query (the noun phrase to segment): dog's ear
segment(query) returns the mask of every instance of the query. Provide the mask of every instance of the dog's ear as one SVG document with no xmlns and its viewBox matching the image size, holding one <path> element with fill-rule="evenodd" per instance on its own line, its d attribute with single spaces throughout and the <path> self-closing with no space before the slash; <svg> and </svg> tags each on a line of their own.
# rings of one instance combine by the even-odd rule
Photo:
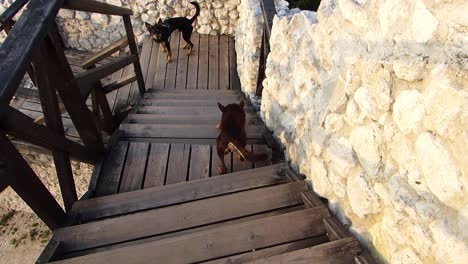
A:
<svg viewBox="0 0 468 264">
<path fill-rule="evenodd" d="M 224 112 L 226 108 L 226 107 L 222 105 L 222 104 L 218 102 L 218 106 L 222 113 L 223 112 Z"/>
<path fill-rule="evenodd" d="M 162 24 L 162 19 L 160 17 L 157 23 L 160 24 L 158 25 Z"/>
<path fill-rule="evenodd" d="M 145 22 L 145 24 L 146 28 L 150 31 L 152 27 L 149 23 Z"/>
<path fill-rule="evenodd" d="M 244 101 L 242 98 L 239 104 L 242 109 L 244 106 Z"/>
</svg>

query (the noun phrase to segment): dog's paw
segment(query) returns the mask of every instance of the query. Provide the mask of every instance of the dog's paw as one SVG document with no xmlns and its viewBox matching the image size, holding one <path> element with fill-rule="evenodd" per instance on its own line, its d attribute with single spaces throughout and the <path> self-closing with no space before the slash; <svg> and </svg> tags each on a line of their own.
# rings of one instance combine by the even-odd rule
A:
<svg viewBox="0 0 468 264">
<path fill-rule="evenodd" d="M 216 129 L 220 129 L 220 123 L 219 123 L 217 124 L 216 125 Z"/>
<path fill-rule="evenodd" d="M 217 173 L 220 175 L 225 174 L 226 172 L 226 167 L 221 165 L 218 165 L 217 169 Z"/>
<path fill-rule="evenodd" d="M 245 160 L 238 152 L 237 157 L 241 162 L 242 162 L 246 161 Z"/>
</svg>

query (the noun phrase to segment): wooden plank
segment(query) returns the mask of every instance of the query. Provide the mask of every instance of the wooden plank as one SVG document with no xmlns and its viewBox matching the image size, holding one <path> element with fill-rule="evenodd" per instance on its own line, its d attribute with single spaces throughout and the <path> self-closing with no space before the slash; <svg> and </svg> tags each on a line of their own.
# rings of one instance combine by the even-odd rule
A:
<svg viewBox="0 0 468 264">
<path fill-rule="evenodd" d="M 4 10 L 2 14 L 0 14 L 0 24 L 2 24 L 12 19 L 23 7 L 23 6 L 27 4 L 29 0 L 14 0 L 16 1 L 12 2 L 10 6 L 5 10 Z"/>
<path fill-rule="evenodd" d="M 264 213 L 239 218 L 231 220 L 203 226 L 179 231 L 151 237 L 141 239 L 127 242 L 119 243 L 118 244 L 101 247 L 70 253 L 63 256 L 65 258 L 80 256 L 119 248 L 137 245 L 169 238 L 178 237 L 183 235 L 192 234 L 198 232 L 212 229 L 235 224 L 244 223 L 249 221 L 288 213 L 305 209 L 299 205 L 271 211 Z M 326 237 L 326 234 L 321 236 Z"/>
<path fill-rule="evenodd" d="M 324 219 L 324 225 L 328 236 L 331 241 L 335 240 L 339 240 L 348 237 L 352 237 L 352 234 L 347 230 L 344 227 L 339 221 L 336 217 L 330 217 Z"/>
<path fill-rule="evenodd" d="M 190 89 L 185 90 L 175 89 L 166 89 L 168 90 L 160 89 L 151 89 L 147 91 L 150 93 L 157 94 L 158 96 L 161 94 L 175 94 L 179 95 L 181 94 L 200 95 L 204 95 L 208 94 L 217 95 L 239 95 L 243 94 L 239 91 L 229 90 L 205 90 L 207 89 L 196 91 L 198 90 Z"/>
<path fill-rule="evenodd" d="M 312 190 L 308 190 L 308 191 L 302 193 L 302 199 L 306 208 L 310 208 L 324 205 L 319 198 Z"/>
<path fill-rule="evenodd" d="M 179 47 L 178 56 L 177 69 L 175 87 L 177 89 L 186 89 L 187 85 L 188 61 L 190 56 L 187 53 L 188 50 L 183 49 L 183 48 L 186 44 L 182 36 L 180 36 Z"/>
<path fill-rule="evenodd" d="M 147 189 L 121 194 L 114 195 L 79 201 L 74 204 L 72 212 L 82 221 L 122 214 L 181 203 L 210 197 L 262 187 L 269 186 L 285 182 L 285 178 L 277 173 L 288 165 L 284 163 L 273 166 L 221 176 L 214 178 L 208 178 L 181 183 Z M 110 169 L 116 166 L 109 166 Z M 119 152 L 114 150 L 112 153 Z"/>
<path fill-rule="evenodd" d="M 230 73 L 229 64 L 229 37 L 224 35 L 219 37 L 219 89 L 222 90 L 229 90 L 230 88 L 230 82 L 229 77 Z"/>
<path fill-rule="evenodd" d="M 215 106 L 211 105 L 212 106 L 198 107 L 195 108 L 190 106 L 142 106 L 138 107 L 137 113 L 144 113 L 142 114 L 149 113 L 160 114 L 164 113 L 171 114 L 203 114 L 220 113 L 219 109 Z M 245 112 L 250 113 L 254 113 L 255 111 L 253 107 L 248 107 L 244 107 Z"/>
<path fill-rule="evenodd" d="M 148 70 L 145 82 L 147 91 L 148 90 L 155 87 L 153 87 L 156 73 L 157 72 L 159 55 L 160 45 L 154 41 L 150 41 L 150 43 L 145 44 L 148 45 L 152 45 L 151 50 L 150 59 L 149 63 Z"/>
<path fill-rule="evenodd" d="M 176 80 L 178 61 L 179 55 L 179 51 L 180 33 L 177 31 L 171 35 L 170 44 L 172 52 L 172 62 L 168 63 L 167 65 L 166 74 L 166 78 L 165 82 L 164 89 L 175 89 L 176 87 Z"/>
<path fill-rule="evenodd" d="M 211 171 L 211 177 L 220 175 L 218 172 L 218 167 L 221 163 L 221 162 L 217 153 L 216 145 L 213 145 L 212 148 L 212 152 Z M 224 157 L 226 168 L 226 173 L 230 173 L 233 172 L 232 169 L 232 161 L 233 157 L 232 153 L 229 153 L 224 156 Z M 218 133 L 219 135 L 219 130 Z"/>
<path fill-rule="evenodd" d="M 230 89 L 233 90 L 241 90 L 241 86 L 240 81 L 237 70 L 237 62 L 235 48 L 235 43 L 234 38 L 230 37 L 229 40 L 229 60 L 230 80 Z"/>
<path fill-rule="evenodd" d="M 146 93 L 144 97 L 142 98 L 149 99 L 158 99 L 162 100 L 166 99 L 179 100 L 183 100 L 187 101 L 194 100 L 199 100 L 203 99 L 210 100 L 230 100 L 236 102 L 243 98 L 241 95 L 232 95 L 210 94 L 202 94 L 204 93 L 196 94 L 152 94 Z M 188 88 L 187 91 L 191 91 Z M 205 90 L 201 90 L 199 91 L 203 91 Z"/>
<path fill-rule="evenodd" d="M 117 91 L 119 91 L 117 95 L 114 107 L 114 113 L 118 113 L 120 112 L 128 106 L 128 100 L 129 100 L 131 84 L 127 84 L 126 86 L 122 87 Z M 122 75 L 123 79 L 134 74 L 132 71 L 133 70 L 131 66 L 126 66 L 123 70 Z"/>
<path fill-rule="evenodd" d="M 134 34 L 130 16 L 128 15 L 124 15 L 123 18 L 125 28 L 128 40 L 128 44 L 132 55 L 139 56 L 138 48 L 136 42 Z M 143 72 L 142 67 L 140 63 L 140 60 L 136 60 L 133 62 L 134 70 L 135 74 L 137 78 L 137 82 L 139 90 L 140 96 L 144 96 L 142 95 L 146 92 L 145 85 L 145 80 L 143 74 L 147 75 L 146 74 L 146 72 Z M 148 57 L 142 57 L 141 61 L 142 61 L 143 64 L 147 65 L 146 60 L 147 62 Z M 142 52 L 142 56 L 143 55 L 147 56 L 145 51 L 145 53 Z"/>
<path fill-rule="evenodd" d="M 189 125 L 171 124 L 167 125 L 163 124 L 121 124 L 120 129 L 124 132 L 124 136 L 130 138 L 134 137 L 149 138 L 153 137 L 160 138 L 164 137 L 173 138 L 213 138 L 211 139 L 217 138 L 220 131 L 211 125 Z M 250 127 L 246 130 L 247 138 L 250 139 L 262 139 L 262 132 L 264 128 L 261 126 L 256 126 L 254 127 Z"/>
<path fill-rule="evenodd" d="M 0 178 L 16 192 L 23 200 L 50 229 L 54 230 L 61 226 L 65 218 L 65 213 L 63 210 L 38 177 L 14 146 L 3 133 L 0 133 L 0 148 L 2 151 L 2 156 L 0 156 Z"/>
<path fill-rule="evenodd" d="M 137 80 L 135 75 L 131 75 L 112 83 L 108 85 L 103 87 L 102 90 L 105 94 L 109 93 L 122 87 L 132 83 Z"/>
<path fill-rule="evenodd" d="M 102 173 L 98 179 L 98 183 L 96 187 L 96 196 L 102 196 L 109 195 L 117 193 L 119 183 L 125 161 L 126 156 L 129 143 L 121 141 L 116 144 L 113 148 L 103 165 Z M 76 202 L 74 206 L 75 209 Z"/>
<path fill-rule="evenodd" d="M 232 170 L 233 172 L 245 170 L 252 169 L 254 168 L 254 164 L 251 162 L 246 160 L 242 161 L 239 158 L 239 156 L 237 152 L 235 153 L 233 153 L 233 161 L 232 165 L 233 169 Z M 246 149 L 251 152 L 252 150 L 252 145 L 248 145 L 247 144 Z"/>
<path fill-rule="evenodd" d="M 210 35 L 209 38 L 209 68 L 208 79 L 209 77 L 208 88 L 210 90 L 220 90 L 219 83 L 219 36 Z"/>
<path fill-rule="evenodd" d="M 200 35 L 197 33 L 193 33 L 192 36 L 191 40 L 194 45 L 194 48 L 192 53 L 188 58 L 187 84 L 186 89 L 197 89 L 198 83 L 198 63 L 200 51 Z"/>
<path fill-rule="evenodd" d="M 137 142 L 130 143 L 130 144 L 127 156 L 125 163 L 125 167 L 122 176 L 121 183 L 119 189 L 120 193 L 132 191 L 141 189 L 143 185 L 144 178 L 149 147 L 149 143 Z"/>
<path fill-rule="evenodd" d="M 210 176 L 210 165 L 211 149 L 211 145 L 192 145 L 190 165 L 189 174 L 189 181 L 198 179 L 207 178 Z"/>
<path fill-rule="evenodd" d="M 87 0 L 73 1 L 67 0 L 61 8 L 89 12 L 94 13 L 98 13 L 110 15 L 122 15 L 120 16 L 129 15 L 134 15 L 131 9 L 121 7 L 117 6 L 111 5 L 93 0 Z"/>
<path fill-rule="evenodd" d="M 162 51 L 162 45 L 157 44 L 158 48 L 159 49 L 158 54 L 157 68 L 154 79 L 154 84 L 153 82 L 152 88 L 159 89 L 164 89 L 165 85 L 166 75 L 168 63 L 167 62 L 167 51 L 166 53 Z M 149 93 L 152 90 L 148 90 Z"/>
<path fill-rule="evenodd" d="M 284 244 L 267 248 L 236 255 L 223 258 L 211 261 L 203 262 L 203 264 L 221 264 L 244 263 L 259 259 L 277 255 L 309 247 L 328 242 L 328 236 L 322 235 L 320 236 L 314 237 L 306 239 Z"/>
<path fill-rule="evenodd" d="M 377 264 L 377 261 L 373 258 L 369 252 L 365 251 L 363 252 L 361 252 L 356 255 L 354 259 L 356 264 Z"/>
<path fill-rule="evenodd" d="M 197 89 L 200 90 L 207 90 L 209 86 L 208 87 L 209 75 L 209 51 L 210 49 L 209 44 L 209 40 L 210 36 L 208 35 L 200 35 L 199 53 L 198 74 L 198 80 Z"/>
<path fill-rule="evenodd" d="M 190 145 L 186 144 L 172 144 L 170 149 L 168 166 L 167 173 L 165 184 L 172 184 L 186 181 L 187 177 L 189 162 L 190 149 Z"/>
<path fill-rule="evenodd" d="M 134 246 L 116 249 L 74 258 L 53 263 L 134 263 L 146 263 L 151 260 L 157 259 L 163 263 L 186 263 L 199 262 L 260 248 L 303 239 L 323 234 L 324 230 L 320 223 L 323 216 L 327 214 L 327 208 L 313 208 L 304 210 L 251 221 L 244 223 L 222 227 L 174 238 L 166 239 Z M 174 254 L 174 247 L 184 254 Z"/>
<path fill-rule="evenodd" d="M 209 125 L 216 126 L 220 119 L 221 113 L 217 115 L 165 115 L 143 114 L 129 114 L 125 120 L 124 119 L 124 123 L 152 124 L 192 124 Z M 255 115 L 246 115 L 246 121 L 250 126 L 260 125 L 264 123 Z"/>
<path fill-rule="evenodd" d="M 168 162 L 169 150 L 170 144 L 151 144 L 151 148 L 150 153 L 148 159 L 148 164 L 144 184 L 144 188 L 149 188 L 164 185 L 167 167 Z"/>
<path fill-rule="evenodd" d="M 108 219 L 75 226 L 67 227 L 57 230 L 55 234 L 64 244 L 64 250 L 68 252 L 86 249 L 140 238 L 148 236 L 152 236 L 228 220 L 296 205 L 301 204 L 300 192 L 307 188 L 304 181 L 281 185 L 226 195 L 187 203 L 134 214 L 121 217 Z M 149 224 L 148 219 L 158 219 L 158 224 Z"/>
<path fill-rule="evenodd" d="M 62 248 L 62 243 L 58 240 L 54 238 L 52 238 L 47 245 L 35 263 L 38 264 L 43 264 L 51 262 L 52 260 L 63 253 Z"/>
<path fill-rule="evenodd" d="M 2 58 L 0 62 L 0 120 L 3 115 L 5 108 L 9 106 L 9 103 L 27 70 L 29 68 L 31 59 L 34 49 L 45 37 L 49 28 L 53 23 L 55 18 L 63 1 L 36 0 L 31 2 L 19 18 L 14 27 L 0 47 L 0 54 L 2 54 Z"/>
<path fill-rule="evenodd" d="M 221 98 L 221 100 L 199 99 L 196 98 L 192 100 L 163 99 L 142 99 L 138 102 L 140 106 L 170 106 L 193 107 L 211 107 L 219 110 L 218 106 L 218 102 L 224 105 L 236 103 L 240 100 L 236 100 Z"/>
<path fill-rule="evenodd" d="M 334 241 L 319 245 L 310 248 L 302 249 L 287 253 L 262 259 L 256 261 L 248 262 L 254 264 L 267 264 L 283 263 L 304 264 L 308 263 L 329 264 L 345 264 L 354 263 L 354 256 L 359 250 L 359 243 L 353 238 L 345 238 L 345 239 Z"/>
<path fill-rule="evenodd" d="M 128 38 L 124 37 L 101 50 L 93 54 L 87 58 L 82 61 L 81 66 L 82 68 L 87 69 L 91 66 L 93 66 L 104 59 L 128 45 Z"/>
<path fill-rule="evenodd" d="M 268 146 L 264 145 L 255 145 L 254 144 L 253 149 L 254 154 L 258 154 L 265 153 L 268 155 L 268 159 L 264 161 L 255 162 L 254 167 L 257 168 L 271 165 L 272 164 L 271 159 L 272 155 L 272 151 Z"/>
</svg>

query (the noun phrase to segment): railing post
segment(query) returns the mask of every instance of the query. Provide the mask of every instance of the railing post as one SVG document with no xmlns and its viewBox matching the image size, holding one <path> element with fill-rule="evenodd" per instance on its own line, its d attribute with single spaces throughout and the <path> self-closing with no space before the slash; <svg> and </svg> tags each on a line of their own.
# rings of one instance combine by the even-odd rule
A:
<svg viewBox="0 0 468 264">
<path fill-rule="evenodd" d="M 0 156 L 0 162 L 3 166 L 0 170 L 0 178 L 5 179 L 12 188 L 41 219 L 52 230 L 59 228 L 64 221 L 65 217 L 65 213 L 57 202 L 21 155 L 16 149 L 13 144 L 9 141 L 4 133 L 0 131 L 0 148 L 2 152 L 2 156 Z"/>
<path fill-rule="evenodd" d="M 131 53 L 139 57 L 138 50 L 138 48 L 136 44 L 130 17 L 129 15 L 124 15 L 123 18 L 126 31 L 127 34 L 128 42 Z M 133 64 L 134 66 L 135 74 L 137 78 L 138 88 L 139 86 L 140 96 L 142 96 L 146 92 L 144 80 L 140 63 L 140 60 L 135 60 Z"/>
<path fill-rule="evenodd" d="M 60 72 L 57 71 L 57 67 L 51 64 L 47 56 L 48 53 L 46 47 L 48 39 L 46 39 L 34 53 L 33 56 L 32 63 L 36 77 L 36 84 L 37 84 L 46 125 L 53 131 L 60 136 L 65 138 L 65 134 L 63 125 L 57 96 L 55 88 L 57 84 Z M 71 210 L 73 204 L 77 199 L 77 197 L 69 153 L 61 151 L 53 150 L 53 157 L 64 203 L 66 211 Z"/>
</svg>

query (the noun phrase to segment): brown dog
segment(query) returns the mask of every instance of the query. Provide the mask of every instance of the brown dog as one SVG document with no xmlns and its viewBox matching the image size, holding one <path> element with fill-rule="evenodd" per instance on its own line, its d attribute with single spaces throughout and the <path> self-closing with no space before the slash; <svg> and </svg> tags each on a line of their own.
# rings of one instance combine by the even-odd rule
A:
<svg viewBox="0 0 468 264">
<path fill-rule="evenodd" d="M 217 138 L 217 152 L 220 159 L 221 163 L 218 167 L 218 173 L 222 174 L 226 173 L 226 166 L 224 160 L 224 155 L 230 152 L 237 151 L 238 153 L 238 158 L 242 161 L 246 160 L 253 162 L 266 160 L 268 157 L 265 153 L 255 155 L 245 149 L 247 138 L 245 130 L 246 115 L 244 109 L 244 102 L 242 99 L 239 104 L 230 104 L 224 107 L 222 104 L 218 103 L 219 108 L 222 113 L 221 121 L 216 127 L 222 130 Z"/>
</svg>

